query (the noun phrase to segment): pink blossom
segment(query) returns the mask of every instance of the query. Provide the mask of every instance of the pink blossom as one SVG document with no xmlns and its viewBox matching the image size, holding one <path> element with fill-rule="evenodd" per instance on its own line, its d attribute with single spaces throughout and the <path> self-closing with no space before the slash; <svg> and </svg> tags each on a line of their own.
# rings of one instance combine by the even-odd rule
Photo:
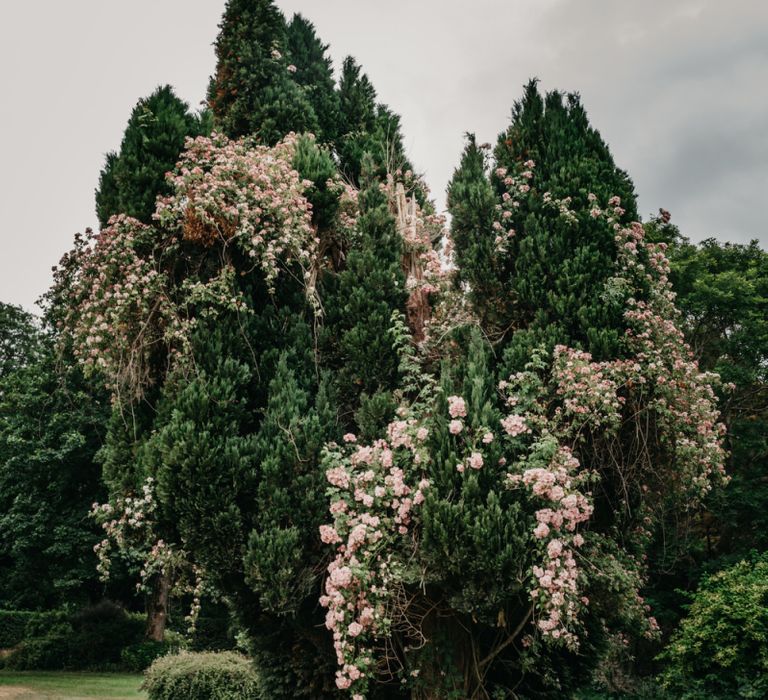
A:
<svg viewBox="0 0 768 700">
<path fill-rule="evenodd" d="M 321 541 L 327 544 L 332 544 L 342 541 L 338 534 L 335 528 L 331 526 L 327 525 L 321 525 L 319 529 L 320 531 Z"/>
<path fill-rule="evenodd" d="M 530 432 L 530 429 L 527 425 L 525 419 L 521 416 L 516 414 L 512 414 L 499 421 L 507 434 L 513 437 Z"/>
<path fill-rule="evenodd" d="M 484 463 L 482 455 L 478 452 L 472 452 L 468 460 L 469 466 L 474 469 L 481 469 Z"/>
<path fill-rule="evenodd" d="M 449 413 L 452 418 L 466 417 L 467 413 L 466 405 L 464 399 L 458 396 L 449 396 L 448 399 L 449 409 Z"/>
</svg>

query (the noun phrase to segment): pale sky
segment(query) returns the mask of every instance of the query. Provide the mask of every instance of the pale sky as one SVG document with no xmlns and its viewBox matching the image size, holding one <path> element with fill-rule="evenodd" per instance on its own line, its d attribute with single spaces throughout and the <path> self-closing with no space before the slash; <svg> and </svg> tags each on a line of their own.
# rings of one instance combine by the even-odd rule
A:
<svg viewBox="0 0 768 700">
<path fill-rule="evenodd" d="M 460 155 L 465 131 L 475 131 L 481 141 L 492 141 L 508 124 L 511 106 L 530 77 L 540 77 L 543 88 L 580 92 L 592 123 L 611 146 L 616 162 L 633 177 L 644 217 L 665 206 L 684 234 L 697 241 L 709 237 L 744 242 L 756 237 L 768 247 L 768 226 L 763 208 L 768 190 L 768 5 L 764 0 L 414 0 L 282 0 L 277 3 L 287 15 L 300 11 L 314 23 L 338 65 L 347 53 L 355 56 L 373 81 L 380 99 L 402 115 L 406 146 L 418 170 L 424 173 L 440 207 L 444 205 L 444 190 Z M 51 282 L 50 269 L 70 246 L 74 232 L 96 226 L 93 195 L 106 151 L 116 149 L 134 103 L 167 82 L 192 106 L 199 105 L 214 67 L 213 46 L 225 0 L 0 0 L 0 133 L 5 140 L 0 171 L 0 300 L 30 308 Z"/>
</svg>

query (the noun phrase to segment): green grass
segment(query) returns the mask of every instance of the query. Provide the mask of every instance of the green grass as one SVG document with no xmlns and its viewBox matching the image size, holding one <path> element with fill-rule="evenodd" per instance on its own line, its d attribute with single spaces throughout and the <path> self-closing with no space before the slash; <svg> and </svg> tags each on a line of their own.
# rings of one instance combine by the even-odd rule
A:
<svg viewBox="0 0 768 700">
<path fill-rule="evenodd" d="M 146 698 L 146 694 L 138 690 L 142 680 L 141 675 L 117 674 L 46 672 L 22 672 L 0 671 L 0 700 L 133 700 Z M 18 693 L 11 691 L 11 686 L 14 690 L 18 689 Z"/>
</svg>

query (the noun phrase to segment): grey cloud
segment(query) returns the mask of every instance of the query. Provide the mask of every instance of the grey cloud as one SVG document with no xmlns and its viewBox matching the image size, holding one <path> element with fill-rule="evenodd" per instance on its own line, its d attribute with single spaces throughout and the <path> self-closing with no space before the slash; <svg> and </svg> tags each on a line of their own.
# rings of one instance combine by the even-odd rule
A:
<svg viewBox="0 0 768 700">
<path fill-rule="evenodd" d="M 645 0 L 638 2 L 607 0 L 472 0 L 322 0 L 277 0 L 286 15 L 299 11 L 314 22 L 338 65 L 346 54 L 357 56 L 377 88 L 380 99 L 402 114 L 406 143 L 418 168 L 424 171 L 440 207 L 444 202 L 444 190 L 460 155 L 464 131 L 475 131 L 481 140 L 493 140 L 509 121 L 510 109 L 528 78 L 538 75 L 544 88 L 579 91 L 592 121 L 610 145 L 618 164 L 634 178 L 642 213 L 668 207 L 684 233 L 695 240 L 714 235 L 729 240 L 768 239 L 761 208 L 768 177 L 768 7 L 762 0 Z M 224 1 L 138 0 L 129 3 L 77 0 L 65 3 L 50 1 L 42 3 L 0 2 L 0 131 L 4 143 L 0 174 L 0 299 L 30 306 L 50 282 L 50 267 L 70 245 L 73 232 L 95 225 L 93 193 L 105 152 L 116 147 L 133 104 L 157 85 L 169 81 L 192 106 L 202 99 L 215 62 L 212 47 Z"/>
</svg>

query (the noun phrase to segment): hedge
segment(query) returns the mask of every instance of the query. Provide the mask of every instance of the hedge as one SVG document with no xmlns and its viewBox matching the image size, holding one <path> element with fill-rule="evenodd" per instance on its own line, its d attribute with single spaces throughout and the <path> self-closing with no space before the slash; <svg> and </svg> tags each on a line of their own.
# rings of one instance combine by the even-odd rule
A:
<svg viewBox="0 0 768 700">
<path fill-rule="evenodd" d="M 247 658 L 233 652 L 205 653 L 182 652 L 176 655 L 165 656 L 155 661 L 147 671 L 142 688 L 148 692 L 149 700 L 259 700 L 257 676 L 252 664 Z"/>
</svg>

